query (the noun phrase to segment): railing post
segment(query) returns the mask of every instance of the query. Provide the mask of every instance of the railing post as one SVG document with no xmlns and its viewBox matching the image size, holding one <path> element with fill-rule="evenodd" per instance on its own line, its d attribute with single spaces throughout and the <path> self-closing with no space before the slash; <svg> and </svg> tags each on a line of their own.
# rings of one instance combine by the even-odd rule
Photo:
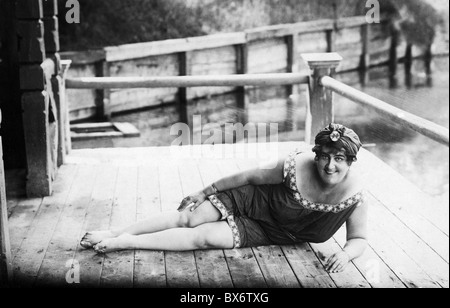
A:
<svg viewBox="0 0 450 308">
<path fill-rule="evenodd" d="M 236 74 L 248 74 L 248 48 L 247 44 L 241 44 L 235 46 L 236 54 Z M 248 121 L 247 114 L 246 110 L 248 105 L 247 99 L 246 86 L 242 86 L 237 88 L 236 94 L 237 96 L 237 106 L 240 110 L 238 122 L 245 125 Z"/>
<path fill-rule="evenodd" d="M 178 110 L 180 118 L 180 122 L 184 123 L 189 124 L 188 113 L 187 108 L 188 110 L 188 88 L 179 88 L 177 96 L 178 104 Z M 190 56 L 189 52 L 182 52 L 178 54 L 179 72 L 179 76 L 187 76 L 191 75 L 191 65 Z"/>
<path fill-rule="evenodd" d="M 412 67 L 413 61 L 412 48 L 412 44 L 408 43 L 407 43 L 404 61 L 405 71 L 405 84 L 407 88 L 410 88 L 412 85 Z"/>
<path fill-rule="evenodd" d="M 296 56 L 295 58 L 296 52 L 297 34 L 292 34 L 285 37 L 286 44 L 287 48 L 287 67 L 286 72 L 288 73 L 292 73 L 296 72 Z M 294 92 L 294 85 L 291 85 L 287 86 L 288 96 L 292 95 Z"/>
<path fill-rule="evenodd" d="M 102 113 L 97 113 L 97 116 L 107 120 L 110 120 L 112 115 L 111 100 L 111 90 L 109 89 L 104 89 L 102 94 L 98 99 L 102 98 L 102 101 L 98 101 L 97 110 L 97 112 L 101 112 Z M 102 71 L 102 75 L 105 77 L 110 77 L 111 75 L 111 71 L 110 64 L 106 58 L 105 60 L 101 62 L 102 63 L 102 67 L 100 68 L 100 63 L 99 65 L 99 69 L 103 70 Z M 99 92 L 97 92 L 98 96 Z"/>
<path fill-rule="evenodd" d="M 68 95 L 67 97 L 66 92 L 65 79 L 66 81 L 68 71 L 72 62 L 71 60 L 61 60 L 61 69 L 60 73 L 62 84 L 61 82 L 60 99 L 61 99 L 60 106 L 60 120 L 62 128 L 61 133 L 61 138 L 65 140 L 59 144 L 64 147 L 60 151 L 65 152 L 64 159 L 66 155 L 70 154 L 71 150 L 71 140 L 70 123 L 69 106 Z"/>
<path fill-rule="evenodd" d="M 331 30 L 326 30 L 325 34 L 326 36 L 327 48 L 327 52 L 329 53 L 334 52 L 335 46 L 335 29 Z"/>
<path fill-rule="evenodd" d="M 427 45 L 426 50 L 425 48 L 424 61 L 426 77 L 427 81 L 426 80 L 427 86 L 432 86 L 432 62 L 433 56 L 432 51 L 432 47 L 431 45 Z"/>
<path fill-rule="evenodd" d="M 321 77 L 331 75 L 333 69 L 336 69 L 342 60 L 342 57 L 336 53 L 313 53 L 311 54 L 302 54 L 301 56 L 310 68 L 311 72 L 309 87 L 309 94 L 310 94 L 307 114 L 305 134 L 306 138 L 306 143 L 311 144 L 314 140 L 315 135 L 328 124 L 334 121 L 333 99 L 333 95 L 332 91 L 324 88 L 320 83 Z"/>
<path fill-rule="evenodd" d="M 107 90 L 102 89 L 98 89 L 96 90 L 95 91 L 95 96 L 96 116 L 97 120 L 101 120 L 102 121 L 106 119 L 105 100 L 106 96 L 105 95 Z M 100 61 L 99 61 L 94 64 L 95 68 L 95 76 L 98 77 L 108 77 L 104 74 L 107 73 L 106 64 L 105 66 L 106 60 L 104 59 Z"/>
<path fill-rule="evenodd" d="M 390 48 L 389 65 L 389 73 L 390 87 L 394 89 L 397 85 L 397 73 L 398 55 L 397 50 L 399 42 L 399 31 L 392 24 L 391 29 L 391 44 Z"/>
<path fill-rule="evenodd" d="M 8 224 L 7 205 L 5 182 L 5 177 L 3 161 L 3 152 L 1 136 L 0 137 L 0 287 L 8 286 L 8 282 L 12 281 L 12 265 L 10 241 Z M 0 126 L 1 124 L 1 110 L 0 112 Z"/>
<path fill-rule="evenodd" d="M 361 55 L 359 68 L 360 72 L 361 80 L 362 85 L 365 86 L 367 82 L 370 65 L 370 26 L 367 24 L 361 26 L 362 51 Z"/>
</svg>

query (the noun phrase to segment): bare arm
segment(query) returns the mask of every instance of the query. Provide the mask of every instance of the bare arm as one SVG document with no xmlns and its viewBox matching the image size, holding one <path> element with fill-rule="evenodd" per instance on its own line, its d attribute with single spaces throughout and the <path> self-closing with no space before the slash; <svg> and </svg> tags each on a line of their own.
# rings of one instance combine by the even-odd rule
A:
<svg viewBox="0 0 450 308">
<path fill-rule="evenodd" d="M 363 254 L 367 246 L 367 225 L 368 205 L 366 200 L 352 213 L 347 222 L 347 242 L 343 250 L 349 255 L 350 261 L 359 257 Z"/>
<path fill-rule="evenodd" d="M 343 250 L 335 254 L 329 258 L 326 264 L 326 269 L 330 272 L 340 272 L 344 270 L 348 263 L 362 255 L 367 247 L 367 225 L 368 205 L 366 200 L 358 207 L 357 207 L 347 221 L 346 225 L 347 231 L 347 241 Z"/>
<path fill-rule="evenodd" d="M 283 171 L 285 158 L 283 158 L 278 160 L 275 167 L 273 167 L 275 164 L 268 164 L 267 166 L 263 166 L 259 168 L 252 169 L 237 173 L 233 175 L 225 177 L 215 182 L 214 184 L 217 190 L 221 192 L 248 185 L 252 185 L 279 184 L 283 182 Z M 178 210 L 181 211 L 187 208 L 189 205 L 194 204 L 191 208 L 192 212 L 205 201 L 207 197 L 217 193 L 211 184 L 199 192 L 184 198 Z"/>
</svg>

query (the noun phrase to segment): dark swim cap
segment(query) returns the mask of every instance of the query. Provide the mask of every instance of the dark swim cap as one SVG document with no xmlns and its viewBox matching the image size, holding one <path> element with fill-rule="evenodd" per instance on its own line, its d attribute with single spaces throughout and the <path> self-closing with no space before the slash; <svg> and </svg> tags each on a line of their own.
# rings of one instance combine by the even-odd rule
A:
<svg viewBox="0 0 450 308">
<path fill-rule="evenodd" d="M 351 129 L 339 124 L 330 123 L 331 124 L 318 133 L 315 139 L 315 146 L 312 151 L 317 154 L 321 152 L 323 146 L 328 146 L 332 147 L 336 149 L 344 149 L 346 154 L 349 158 L 351 160 L 355 161 L 357 155 L 359 151 L 362 146 L 359 136 Z"/>
</svg>

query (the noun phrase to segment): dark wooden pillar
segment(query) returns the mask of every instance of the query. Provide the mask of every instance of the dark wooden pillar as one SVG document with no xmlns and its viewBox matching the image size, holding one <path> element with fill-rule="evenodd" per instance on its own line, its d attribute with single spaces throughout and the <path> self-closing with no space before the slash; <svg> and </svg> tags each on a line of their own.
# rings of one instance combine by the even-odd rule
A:
<svg viewBox="0 0 450 308">
<path fill-rule="evenodd" d="M 333 95 L 332 91 L 325 88 L 320 84 L 320 80 L 323 76 L 327 76 L 331 75 L 333 69 L 336 69 L 342 60 L 342 57 L 336 53 L 314 53 L 312 54 L 302 54 L 302 58 L 306 61 L 311 70 L 309 90 L 310 97 L 308 107 L 306 123 L 306 130 L 305 134 L 306 138 L 305 142 L 312 144 L 315 136 L 319 131 L 334 121 L 333 99 Z"/>
<path fill-rule="evenodd" d="M 11 0 L 0 0 L 0 105 L 3 115 L 3 120 L 0 132 L 3 140 L 4 150 L 4 161 L 6 169 L 22 169 L 26 168 L 26 161 L 24 135 L 22 117 L 22 110 L 20 98 L 19 63 L 18 54 L 17 21 L 15 17 L 15 1 Z"/>
<path fill-rule="evenodd" d="M 62 164 L 64 160 L 59 142 L 61 132 L 58 127 L 59 118 L 57 105 L 61 105 L 62 99 L 61 94 L 61 80 L 58 76 L 60 72 L 59 45 L 57 13 L 57 0 L 23 0 L 16 3 L 16 16 L 18 25 L 20 76 L 20 86 L 22 93 L 21 101 L 23 112 L 23 123 L 27 162 L 27 177 L 26 190 L 28 196 L 47 196 L 52 194 L 52 182 L 56 176 L 58 165 Z"/>
</svg>

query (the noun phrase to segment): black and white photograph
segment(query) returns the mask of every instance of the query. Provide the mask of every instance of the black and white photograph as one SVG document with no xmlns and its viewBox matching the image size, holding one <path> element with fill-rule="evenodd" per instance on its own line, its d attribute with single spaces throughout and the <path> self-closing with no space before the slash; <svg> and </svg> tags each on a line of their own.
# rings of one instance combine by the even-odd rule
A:
<svg viewBox="0 0 450 308">
<path fill-rule="evenodd" d="M 74 289 L 150 289 L 154 297 L 175 305 L 277 304 L 283 291 L 297 298 L 302 289 L 397 289 L 449 288 L 449 0 L 0 0 L 0 263 L 0 289 L 47 288 Z"/>
</svg>

